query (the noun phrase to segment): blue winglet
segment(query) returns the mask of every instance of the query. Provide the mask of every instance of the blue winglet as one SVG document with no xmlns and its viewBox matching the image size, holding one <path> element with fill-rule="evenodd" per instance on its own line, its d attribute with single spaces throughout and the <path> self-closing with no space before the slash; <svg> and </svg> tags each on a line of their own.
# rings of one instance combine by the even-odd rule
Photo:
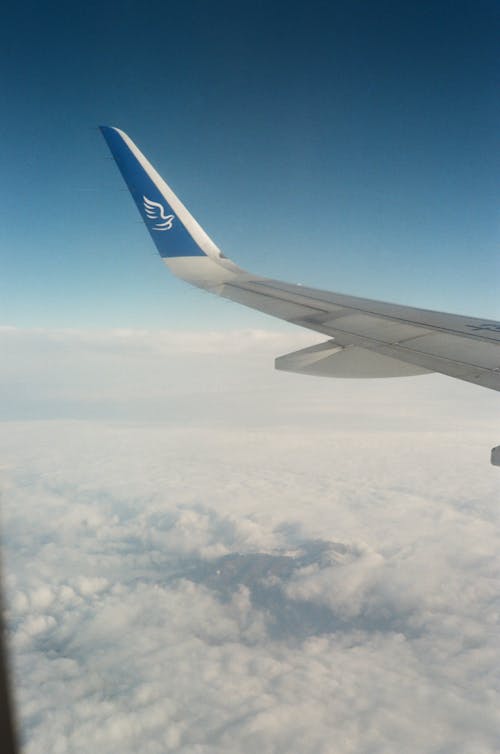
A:
<svg viewBox="0 0 500 754">
<path fill-rule="evenodd" d="M 101 131 L 146 225 L 161 257 L 184 257 L 207 256 L 186 226 L 190 226 L 195 231 L 204 233 L 156 171 L 128 137 L 116 127 L 100 126 Z"/>
</svg>

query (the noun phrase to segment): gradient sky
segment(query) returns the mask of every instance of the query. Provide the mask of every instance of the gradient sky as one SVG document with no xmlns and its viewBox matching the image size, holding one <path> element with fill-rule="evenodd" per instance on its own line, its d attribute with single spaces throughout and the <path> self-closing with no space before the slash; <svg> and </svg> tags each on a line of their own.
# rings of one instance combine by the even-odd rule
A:
<svg viewBox="0 0 500 754">
<path fill-rule="evenodd" d="M 96 126 L 115 124 L 130 134 L 226 254 L 249 269 L 289 281 L 425 307 L 499 318 L 498 223 L 494 207 L 498 117 L 497 80 L 498 4 L 493 2 L 349 2 L 327 3 L 207 2 L 37 3 L 10 4 L 3 12 L 0 34 L 3 110 L 0 126 L 3 176 L 2 191 L 0 324 L 48 327 L 275 327 L 276 323 L 259 314 L 215 300 L 171 278 L 163 269 Z"/>
</svg>

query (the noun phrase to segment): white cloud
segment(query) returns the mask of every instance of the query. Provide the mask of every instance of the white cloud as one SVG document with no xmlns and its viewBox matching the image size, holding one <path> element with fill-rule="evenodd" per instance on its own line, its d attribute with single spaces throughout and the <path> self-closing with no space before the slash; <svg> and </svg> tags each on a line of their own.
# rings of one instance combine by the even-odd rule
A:
<svg viewBox="0 0 500 754">
<path fill-rule="evenodd" d="M 496 673 L 499 655 L 499 474 L 488 465 L 488 448 L 498 441 L 490 394 L 438 378 L 385 383 L 310 380 L 271 372 L 271 355 L 306 344 L 286 342 L 287 334 L 243 337 L 237 334 L 193 335 L 192 345 L 176 335 L 143 333 L 55 334 L 10 332 L 12 358 L 3 378 L 13 398 L 12 421 L 1 422 L 2 502 L 10 628 L 26 754 L 108 752 L 182 753 L 284 752 L 492 754 L 500 748 L 500 703 Z M 22 422 L 23 390 L 31 395 L 29 406 L 51 420 Z M 56 421 L 58 416 L 95 416 L 100 421 Z M 121 421 L 103 421 L 119 404 Z M 175 352 L 173 375 L 168 358 Z"/>
</svg>

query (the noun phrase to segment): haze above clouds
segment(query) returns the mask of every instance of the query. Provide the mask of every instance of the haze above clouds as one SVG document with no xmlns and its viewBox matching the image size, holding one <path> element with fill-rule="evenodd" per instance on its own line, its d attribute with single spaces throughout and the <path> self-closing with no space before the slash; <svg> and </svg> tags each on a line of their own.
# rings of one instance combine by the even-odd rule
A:
<svg viewBox="0 0 500 754">
<path fill-rule="evenodd" d="M 408 752 L 493 753 L 500 747 L 498 656 L 499 472 L 488 465 L 488 451 L 497 439 L 496 395 L 436 376 L 387 382 L 322 380 L 273 372 L 272 357 L 315 341 L 315 335 L 291 331 L 222 333 L 21 331 L 9 328 L 1 332 L 2 347 L 11 354 L 1 388 L 9 397 L 1 424 L 3 527 L 6 552 L 10 639 L 14 652 L 23 735 L 26 753 L 142 752 Z"/>
</svg>

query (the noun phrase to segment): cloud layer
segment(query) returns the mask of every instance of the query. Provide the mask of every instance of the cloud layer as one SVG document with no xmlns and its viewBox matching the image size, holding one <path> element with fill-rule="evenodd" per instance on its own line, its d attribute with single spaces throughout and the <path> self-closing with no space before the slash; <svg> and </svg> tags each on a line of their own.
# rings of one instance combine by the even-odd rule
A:
<svg viewBox="0 0 500 754">
<path fill-rule="evenodd" d="M 287 335 L 250 335 L 248 348 L 241 334 L 217 334 L 207 356 L 193 334 L 193 348 L 153 334 L 61 335 L 57 347 L 69 353 L 65 368 L 60 357 L 46 361 L 48 334 L 34 334 L 47 374 L 39 385 L 32 379 L 37 369 L 25 361 L 34 406 L 44 404 L 51 420 L 1 422 L 3 532 L 7 572 L 9 634 L 14 658 L 24 745 L 26 754 L 104 752 L 188 753 L 235 752 L 349 754 L 389 753 L 492 754 L 500 748 L 499 649 L 499 472 L 487 465 L 487 448 L 494 443 L 495 422 L 481 393 L 457 417 L 457 398 L 474 389 L 433 378 L 379 384 L 310 380 L 266 372 L 259 360 L 288 348 Z M 51 375 L 73 391 L 72 410 L 82 416 L 89 393 L 100 384 L 99 421 L 58 420 L 58 411 L 69 412 L 65 391 L 56 385 L 50 395 Z M 156 362 L 160 372 L 142 390 L 154 389 L 161 416 L 149 422 L 138 380 Z M 13 376 L 34 346 L 24 349 L 20 333 L 12 334 Z M 175 351 L 178 373 L 167 386 L 164 381 L 165 358 Z M 114 400 L 126 408 L 120 422 L 104 419 Z M 233 386 L 223 387 L 231 363 L 235 371 Z M 118 359 L 108 374 L 102 365 Z M 87 374 L 101 367 L 93 382 Z"/>
</svg>

